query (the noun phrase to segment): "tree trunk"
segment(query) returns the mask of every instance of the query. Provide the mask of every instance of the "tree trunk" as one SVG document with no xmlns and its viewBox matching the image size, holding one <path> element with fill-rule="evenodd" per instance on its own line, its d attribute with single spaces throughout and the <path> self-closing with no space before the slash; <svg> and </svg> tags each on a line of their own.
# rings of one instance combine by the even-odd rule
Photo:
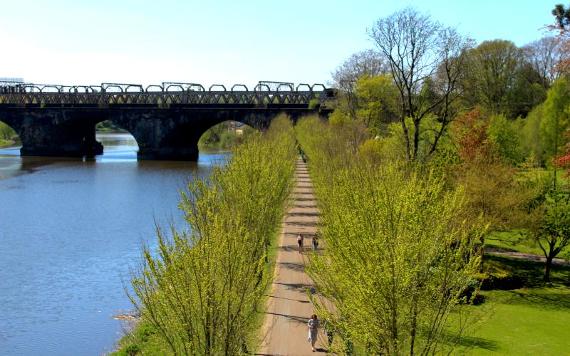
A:
<svg viewBox="0 0 570 356">
<path fill-rule="evenodd" d="M 544 276 L 543 280 L 546 282 L 550 282 L 550 274 L 552 263 L 553 257 L 549 256 L 546 257 L 546 262 L 545 267 Z"/>
</svg>

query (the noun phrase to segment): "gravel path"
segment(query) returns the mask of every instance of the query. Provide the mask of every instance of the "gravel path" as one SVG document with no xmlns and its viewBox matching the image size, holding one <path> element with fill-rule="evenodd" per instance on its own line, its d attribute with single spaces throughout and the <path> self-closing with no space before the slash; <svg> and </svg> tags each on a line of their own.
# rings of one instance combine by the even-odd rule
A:
<svg viewBox="0 0 570 356">
<path fill-rule="evenodd" d="M 313 307 L 308 298 L 308 293 L 312 290 L 313 284 L 311 280 L 305 272 L 306 254 L 311 247 L 311 238 L 316 233 L 319 214 L 306 164 L 298 160 L 296 170 L 296 185 L 292 193 L 290 207 L 284 218 L 281 233 L 274 277 L 268 301 L 263 328 L 263 341 L 258 355 L 310 355 L 327 352 L 322 331 L 320 329 L 317 353 L 311 352 L 311 346 L 307 339 L 308 335 L 307 321 L 313 312 Z M 305 252 L 299 253 L 297 246 L 297 234 L 303 234 L 305 238 L 304 248 Z"/>
</svg>

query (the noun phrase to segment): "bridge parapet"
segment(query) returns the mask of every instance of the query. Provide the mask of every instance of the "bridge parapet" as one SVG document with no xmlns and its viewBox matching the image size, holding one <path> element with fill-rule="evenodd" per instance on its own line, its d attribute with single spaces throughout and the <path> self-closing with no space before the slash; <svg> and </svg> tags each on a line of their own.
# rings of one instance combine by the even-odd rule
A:
<svg viewBox="0 0 570 356">
<path fill-rule="evenodd" d="M 267 107 L 273 106 L 288 107 L 306 107 L 317 104 L 321 105 L 337 96 L 334 89 L 328 89 L 320 84 L 310 85 L 304 84 L 298 85 L 296 89 L 291 86 L 283 90 L 263 90 L 269 87 L 257 85 L 252 92 L 245 85 L 239 84 L 233 85 L 229 91 L 225 87 L 213 86 L 207 91 L 197 84 L 186 85 L 182 83 L 163 83 L 163 85 L 149 85 L 144 91 L 142 86 L 131 84 L 126 85 L 105 83 L 100 86 L 71 86 L 23 84 L 12 87 L 0 87 L 0 105 L 46 107 L 60 106 L 64 107 L 87 106 L 104 108 L 113 105 L 152 106 L 162 108 L 168 108 L 173 105 L 192 106 L 234 106 Z M 131 91 L 135 86 L 137 90 Z"/>
<path fill-rule="evenodd" d="M 96 139 L 96 124 L 108 119 L 134 135 L 139 147 L 138 158 L 146 159 L 196 160 L 198 156 L 198 142 L 201 135 L 212 126 L 224 121 L 239 121 L 262 130 L 268 127 L 273 119 L 282 113 L 286 114 L 294 121 L 305 115 L 317 114 L 325 118 L 332 110 L 332 106 L 326 104 L 335 100 L 336 91 L 320 85 L 299 84 L 295 88 L 292 83 L 270 82 L 261 82 L 252 90 L 240 84 L 229 87 L 214 85 L 207 90 L 199 84 L 170 82 L 146 87 L 134 84 L 103 83 L 98 86 L 72 86 L 25 84 L 13 84 L 3 85 L 0 81 L 0 119 L 16 131 L 22 142 L 21 155 L 90 157 L 102 153 L 103 147 Z"/>
</svg>

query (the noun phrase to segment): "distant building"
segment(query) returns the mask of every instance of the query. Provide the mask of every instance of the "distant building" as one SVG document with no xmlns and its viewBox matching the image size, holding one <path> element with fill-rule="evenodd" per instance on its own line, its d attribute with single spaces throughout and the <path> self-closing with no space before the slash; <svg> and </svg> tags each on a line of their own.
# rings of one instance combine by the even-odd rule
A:
<svg viewBox="0 0 570 356">
<path fill-rule="evenodd" d="M 24 79 L 23 78 L 5 77 L 0 77 L 0 86 L 11 86 L 24 83 Z"/>
<path fill-rule="evenodd" d="M 0 77 L 0 93 L 11 93 L 20 92 L 24 89 L 23 88 L 22 84 L 24 84 L 24 82 L 23 78 L 4 77 Z"/>
</svg>

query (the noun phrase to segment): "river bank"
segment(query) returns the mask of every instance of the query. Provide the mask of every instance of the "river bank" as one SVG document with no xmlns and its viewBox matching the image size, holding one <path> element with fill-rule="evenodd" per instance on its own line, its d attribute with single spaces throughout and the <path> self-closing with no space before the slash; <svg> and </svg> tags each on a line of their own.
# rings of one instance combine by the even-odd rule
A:
<svg viewBox="0 0 570 356">
<path fill-rule="evenodd" d="M 258 333 L 261 322 L 258 310 L 262 307 L 273 272 L 273 258 L 275 251 L 275 241 L 291 187 L 295 164 L 296 151 L 293 127 L 289 119 L 285 117 L 274 120 L 269 130 L 260 135 L 253 136 L 235 150 L 230 161 L 206 180 L 191 183 L 182 195 L 180 206 L 185 214 L 187 224 L 183 232 L 173 229 L 169 233 L 158 231 L 156 249 L 144 249 L 144 263 L 131 279 L 135 309 L 141 314 L 140 322 L 132 333 L 125 336 L 121 341 L 118 355 L 145 354 L 187 354 L 189 350 L 201 354 L 239 354 L 256 348 L 259 342 Z"/>
<path fill-rule="evenodd" d="M 209 175 L 212 167 L 222 164 L 228 157 L 224 154 L 201 154 L 198 162 L 136 161 L 137 145 L 129 143 L 128 136 L 106 134 L 105 153 L 92 161 L 83 162 L 79 159 L 57 159 L 42 157 L 20 157 L 18 148 L 0 149 L 0 202 L 0 215 L 2 223 L 0 234 L 0 348 L 1 355 L 99 355 L 111 351 L 123 332 L 122 323 L 112 318 L 133 308 L 124 292 L 131 270 L 139 263 L 141 244 L 154 245 L 155 222 L 162 226 L 183 225 L 184 216 L 177 208 L 180 199 L 179 191 L 185 188 L 188 181 Z"/>
<path fill-rule="evenodd" d="M 20 141 L 17 139 L 6 139 L 0 138 L 0 148 L 8 148 L 17 146 L 21 145 Z"/>
</svg>

